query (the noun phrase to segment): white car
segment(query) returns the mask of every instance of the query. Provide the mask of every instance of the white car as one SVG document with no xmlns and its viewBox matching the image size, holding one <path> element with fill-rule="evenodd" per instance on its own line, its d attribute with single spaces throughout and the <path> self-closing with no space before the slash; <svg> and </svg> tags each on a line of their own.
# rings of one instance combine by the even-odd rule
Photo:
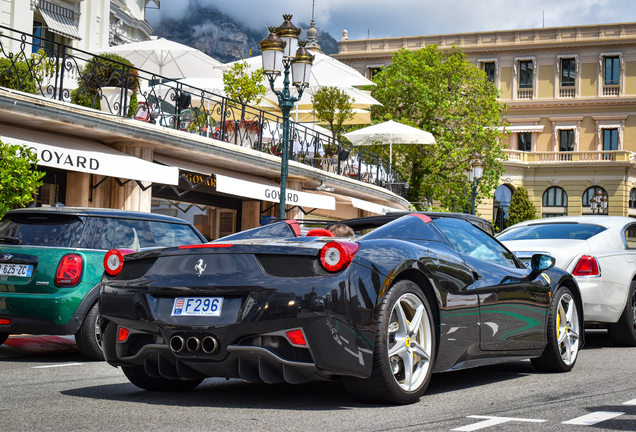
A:
<svg viewBox="0 0 636 432">
<path fill-rule="evenodd" d="M 579 285 L 584 306 L 584 317 L 586 324 L 602 324 L 607 326 L 609 336 L 613 344 L 619 346 L 636 346 L 636 298 L 634 292 L 636 288 L 636 219 L 627 217 L 607 216 L 570 216 L 526 221 L 508 228 L 496 237 L 500 241 L 528 266 L 532 255 L 537 253 L 548 254 L 556 258 L 556 266 L 571 273 Z"/>
</svg>

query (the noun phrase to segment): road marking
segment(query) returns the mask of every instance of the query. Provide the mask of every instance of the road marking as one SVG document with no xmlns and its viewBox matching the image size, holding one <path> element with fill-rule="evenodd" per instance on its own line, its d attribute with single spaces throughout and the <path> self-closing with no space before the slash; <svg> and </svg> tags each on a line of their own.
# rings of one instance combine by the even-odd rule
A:
<svg viewBox="0 0 636 432">
<path fill-rule="evenodd" d="M 636 399 L 634 399 L 623 403 L 623 405 L 636 405 Z"/>
<path fill-rule="evenodd" d="M 483 419 L 487 419 L 486 420 L 476 423 L 451 430 L 456 431 L 472 431 L 504 423 L 516 421 L 517 422 L 535 422 L 535 423 L 548 421 L 546 420 L 534 419 L 514 418 L 502 417 L 484 416 L 480 416 L 472 415 L 467 418 Z"/>
<path fill-rule="evenodd" d="M 87 363 L 68 363 L 66 364 L 51 365 L 43 366 L 36 366 L 31 368 L 50 368 L 63 367 L 70 366 L 83 365 Z"/>
<path fill-rule="evenodd" d="M 570 420 L 561 423 L 563 424 L 586 425 L 593 425 L 619 416 L 625 414 L 624 412 L 614 412 L 598 411 Z"/>
</svg>

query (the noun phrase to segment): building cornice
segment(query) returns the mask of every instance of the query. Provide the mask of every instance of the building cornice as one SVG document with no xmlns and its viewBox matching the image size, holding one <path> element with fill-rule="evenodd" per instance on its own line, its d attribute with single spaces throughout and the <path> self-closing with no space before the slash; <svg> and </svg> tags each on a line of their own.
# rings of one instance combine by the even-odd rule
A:
<svg viewBox="0 0 636 432">
<path fill-rule="evenodd" d="M 595 25 L 493 31 L 401 37 L 370 39 L 344 40 L 339 42 L 339 54 L 333 54 L 333 58 L 354 60 L 390 58 L 391 53 L 403 48 L 414 50 L 434 44 L 441 48 L 448 48 L 459 45 L 466 54 L 473 55 L 544 50 L 558 50 L 622 46 L 636 44 L 636 23 L 615 23 Z"/>
<path fill-rule="evenodd" d="M 564 109 L 562 108 L 575 109 L 604 108 L 625 108 L 636 107 L 636 98 L 625 98 L 603 99 L 596 98 L 592 99 L 580 99 L 564 100 L 560 99 L 544 100 L 526 100 L 522 101 L 504 100 L 499 101 L 507 104 L 509 111 L 519 110 L 542 109 Z"/>
</svg>

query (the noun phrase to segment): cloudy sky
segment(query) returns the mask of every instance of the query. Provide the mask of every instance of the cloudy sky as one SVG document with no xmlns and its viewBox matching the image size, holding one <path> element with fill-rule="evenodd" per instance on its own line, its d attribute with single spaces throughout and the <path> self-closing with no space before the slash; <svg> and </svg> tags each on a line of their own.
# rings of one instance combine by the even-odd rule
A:
<svg viewBox="0 0 636 432">
<path fill-rule="evenodd" d="M 627 22 L 636 21 L 636 1 L 632 0 L 416 0 L 315 0 L 315 15 L 316 25 L 331 34 L 336 40 L 340 40 L 343 30 L 347 28 L 350 39 L 389 37 L 541 27 L 545 18 L 545 27 L 566 26 L 589 24 Z M 254 0 L 186 0 L 213 5 L 226 15 L 252 28 L 265 28 L 271 25 L 281 25 L 283 12 L 294 14 L 293 23 L 311 21 L 312 0 L 270 0 L 266 2 Z M 151 25 L 164 16 L 176 17 L 183 13 L 185 0 L 162 0 L 160 11 L 147 10 L 147 18 Z"/>
</svg>

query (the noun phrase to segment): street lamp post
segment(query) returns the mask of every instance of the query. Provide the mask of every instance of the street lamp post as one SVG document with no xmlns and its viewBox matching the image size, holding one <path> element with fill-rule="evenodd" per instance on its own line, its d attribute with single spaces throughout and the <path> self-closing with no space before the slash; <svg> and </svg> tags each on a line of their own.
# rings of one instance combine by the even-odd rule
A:
<svg viewBox="0 0 636 432">
<path fill-rule="evenodd" d="M 301 29 L 294 26 L 291 22 L 292 15 L 283 15 L 284 23 L 279 27 L 269 27 L 270 34 L 264 40 L 259 43 L 261 48 L 263 63 L 263 71 L 269 81 L 271 89 L 278 96 L 278 102 L 283 118 L 283 151 L 281 157 L 281 184 L 279 218 L 285 220 L 286 192 L 286 184 L 288 173 L 289 147 L 289 124 L 290 112 L 294 105 L 302 96 L 304 90 L 309 84 L 309 78 L 314 57 L 305 48 L 306 42 L 297 42 Z M 274 90 L 274 81 L 284 70 L 283 91 Z M 297 98 L 290 95 L 290 67 L 292 76 L 292 82 L 298 92 Z"/>
<path fill-rule="evenodd" d="M 608 205 L 608 200 L 600 190 L 595 193 L 590 202 L 591 209 L 593 214 L 604 214 L 606 209 Z"/>
<path fill-rule="evenodd" d="M 469 164 L 467 168 L 466 172 L 471 188 L 471 195 L 472 201 L 471 210 L 471 214 L 475 214 L 476 199 L 478 194 L 478 188 L 479 182 L 483 174 L 483 165 L 478 154 L 475 152 L 470 158 Z"/>
</svg>

